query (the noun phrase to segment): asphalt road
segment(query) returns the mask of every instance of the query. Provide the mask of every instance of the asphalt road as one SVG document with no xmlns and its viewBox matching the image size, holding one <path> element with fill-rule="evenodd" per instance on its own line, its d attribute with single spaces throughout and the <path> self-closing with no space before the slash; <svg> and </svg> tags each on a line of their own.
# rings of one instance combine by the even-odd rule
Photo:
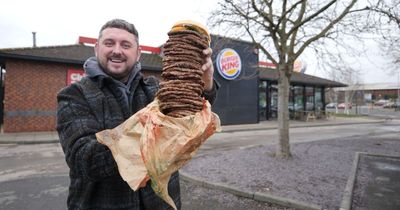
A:
<svg viewBox="0 0 400 210">
<path fill-rule="evenodd" d="M 9 210 L 16 209 L 20 210 L 27 209 L 33 210 L 40 209 L 66 209 L 66 199 L 68 188 L 68 169 L 64 161 L 64 156 L 59 144 L 21 145 L 13 145 L 0 145 L 0 210 Z M 366 138 L 388 135 L 399 132 L 399 121 L 394 120 L 384 123 L 319 127 L 293 128 L 290 129 L 290 137 L 292 143 L 300 142 L 323 141 L 336 138 L 345 139 L 350 139 L 362 136 Z M 283 207 L 271 206 L 268 204 L 238 197 L 225 193 L 200 187 L 187 182 L 182 182 L 182 193 L 183 209 L 217 209 L 222 210 L 227 209 L 288 209 Z M 277 129 L 272 130 L 254 131 L 246 131 L 227 133 L 219 133 L 215 135 L 203 145 L 197 155 L 205 155 L 223 150 L 234 150 L 239 148 L 250 147 L 269 144 L 272 145 L 277 143 Z"/>
</svg>

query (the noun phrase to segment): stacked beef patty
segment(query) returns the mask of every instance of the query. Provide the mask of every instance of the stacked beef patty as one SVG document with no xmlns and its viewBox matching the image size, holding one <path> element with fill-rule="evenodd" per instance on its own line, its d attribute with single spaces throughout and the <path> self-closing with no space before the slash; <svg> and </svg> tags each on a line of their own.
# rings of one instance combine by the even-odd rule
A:
<svg viewBox="0 0 400 210">
<path fill-rule="evenodd" d="M 192 30 L 171 30 L 168 34 L 169 38 L 162 48 L 164 48 L 163 69 L 161 76 L 162 80 L 160 84 L 160 88 L 156 95 L 158 99 L 161 112 L 169 116 L 177 118 L 195 114 L 196 112 L 201 111 L 203 106 L 202 95 L 204 87 L 204 83 L 202 80 L 203 71 L 201 69 L 203 62 L 203 50 L 209 47 L 207 36 Z"/>
</svg>

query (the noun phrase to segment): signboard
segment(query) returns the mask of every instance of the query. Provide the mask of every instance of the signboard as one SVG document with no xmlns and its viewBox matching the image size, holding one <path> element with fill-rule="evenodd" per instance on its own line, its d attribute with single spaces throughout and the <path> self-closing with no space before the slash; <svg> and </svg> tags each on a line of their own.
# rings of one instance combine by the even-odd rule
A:
<svg viewBox="0 0 400 210">
<path fill-rule="evenodd" d="M 69 85 L 79 81 L 85 76 L 84 70 L 69 69 L 67 72 L 67 85 Z"/>
<path fill-rule="evenodd" d="M 242 66 L 241 60 L 239 54 L 234 50 L 230 48 L 225 48 L 218 54 L 217 59 L 217 68 L 220 75 L 224 78 L 228 80 L 233 80 L 237 78 L 240 75 Z"/>
<path fill-rule="evenodd" d="M 300 60 L 295 60 L 293 67 L 293 71 L 295 72 L 304 73 L 306 70 L 307 66 L 305 62 Z"/>
<path fill-rule="evenodd" d="M 294 72 L 305 73 L 305 72 L 307 68 L 307 63 L 305 61 L 299 60 L 295 60 L 293 67 L 293 70 Z M 259 65 L 265 67 L 273 69 L 276 69 L 276 65 L 274 63 L 270 62 L 261 61 L 260 63 L 259 61 Z"/>
</svg>

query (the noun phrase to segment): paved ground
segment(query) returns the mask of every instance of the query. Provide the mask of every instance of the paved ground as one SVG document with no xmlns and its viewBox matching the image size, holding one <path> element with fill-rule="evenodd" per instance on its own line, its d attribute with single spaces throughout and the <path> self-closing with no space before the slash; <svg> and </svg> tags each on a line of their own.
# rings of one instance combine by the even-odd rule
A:
<svg viewBox="0 0 400 210">
<path fill-rule="evenodd" d="M 357 168 L 357 174 L 354 188 L 352 210 L 371 209 L 375 209 L 396 210 L 400 209 L 400 183 L 399 179 L 400 173 L 400 156 L 394 157 L 383 155 L 385 156 L 380 156 L 364 154 L 360 154 L 358 167 Z"/>
<path fill-rule="evenodd" d="M 331 139 L 327 141 L 321 141 L 294 143 L 292 147 L 294 158 L 290 160 L 277 159 L 271 155 L 276 147 L 272 145 L 265 145 L 253 147 L 245 147 L 235 150 L 223 150 L 210 155 L 198 155 L 186 166 L 182 170 L 183 209 L 245 209 L 249 210 L 256 209 L 339 209 L 345 187 L 351 170 L 355 152 L 368 152 L 376 154 L 396 155 L 400 154 L 400 143 L 398 121 L 389 121 L 391 132 L 387 135 L 372 135 L 367 138 L 356 136 L 344 139 Z M 25 144 L 57 142 L 57 135 L 53 132 L 48 133 L 26 133 L 15 135 L 8 134 L 0 136 L 0 143 L 16 143 Z M 315 127 L 369 123 L 378 123 L 386 121 L 381 119 L 346 119 L 338 118 L 333 120 L 313 122 L 305 122 L 295 121 L 291 122 L 291 128 L 298 128 Z M 259 124 L 247 125 L 223 126 L 224 132 L 233 133 L 243 131 L 254 131 L 266 129 L 276 129 L 276 122 L 267 121 Z M 399 182 L 400 174 L 394 170 L 395 174 L 391 182 Z M 392 195 L 397 198 L 400 193 L 396 187 Z M 272 205 L 263 201 L 271 201 L 278 205 Z M 241 197 L 233 196 L 240 193 Z M 388 170 L 393 168 L 382 167 Z M 398 204 L 394 203 L 396 210 Z M 251 133 L 247 138 L 252 138 Z M 11 195 L 1 194 L 6 197 Z"/>
<path fill-rule="evenodd" d="M 23 132 L 19 133 L 0 133 L 0 144 L 7 144 L 11 143 L 26 144 L 51 143 L 58 143 L 58 136 L 57 132 Z M 303 127 L 309 127 L 337 125 L 347 125 L 365 123 L 373 123 L 385 121 L 385 117 L 371 118 L 347 118 L 338 117 L 327 120 L 319 120 L 306 122 L 304 121 L 290 121 L 290 128 Z M 277 129 L 277 122 L 273 120 L 270 121 L 262 121 L 257 124 L 248 124 L 232 125 L 222 126 L 222 132 L 233 132 L 254 130 Z"/>
</svg>

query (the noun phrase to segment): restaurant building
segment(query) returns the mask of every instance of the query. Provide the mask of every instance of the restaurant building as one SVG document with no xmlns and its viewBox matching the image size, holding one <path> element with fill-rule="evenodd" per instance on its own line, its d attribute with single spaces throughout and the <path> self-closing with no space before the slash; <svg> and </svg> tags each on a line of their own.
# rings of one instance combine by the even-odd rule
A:
<svg viewBox="0 0 400 210">
<path fill-rule="evenodd" d="M 57 102 L 56 97 L 59 90 L 68 85 L 78 81 L 84 76 L 83 65 L 86 59 L 94 55 L 93 45 L 97 39 L 79 37 L 78 43 L 73 45 L 4 49 L 0 49 L 1 84 L 0 99 L 0 118 L 2 126 L 2 132 L 22 132 L 55 131 Z M 253 43 L 212 35 L 211 47 L 213 51 L 213 57 L 215 72 L 214 77 L 220 86 L 217 99 L 212 108 L 219 116 L 223 125 L 257 123 L 262 120 L 270 120 L 277 117 L 277 71 L 271 67 L 261 66 L 258 57 L 258 50 Z M 344 87 L 344 84 L 301 73 L 294 72 L 291 79 L 290 103 L 289 110 L 323 110 L 325 105 L 324 92 L 327 87 Z M 142 65 L 142 71 L 146 76 L 151 75 L 159 77 L 162 69 L 162 48 L 158 47 L 141 46 L 142 53 L 140 61 Z"/>
</svg>

